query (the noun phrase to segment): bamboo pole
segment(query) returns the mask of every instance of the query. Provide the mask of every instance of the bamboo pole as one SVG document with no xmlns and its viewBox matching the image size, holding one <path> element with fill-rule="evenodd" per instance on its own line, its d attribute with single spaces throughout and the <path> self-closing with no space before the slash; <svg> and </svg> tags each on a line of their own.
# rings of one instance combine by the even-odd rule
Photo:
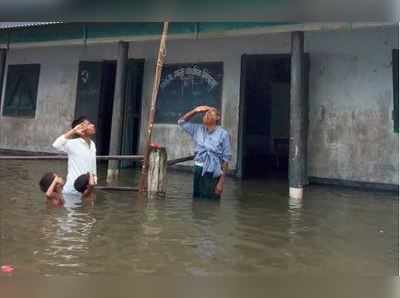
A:
<svg viewBox="0 0 400 298">
<path fill-rule="evenodd" d="M 162 68 L 165 60 L 166 52 L 166 41 L 168 29 L 168 22 L 164 22 L 162 36 L 161 35 L 160 45 L 157 62 L 153 87 L 149 116 L 147 134 L 147 139 L 145 145 L 144 154 L 144 158 L 143 162 L 141 175 L 139 183 L 139 191 L 144 193 L 147 189 L 147 178 L 149 166 L 149 158 L 151 142 L 153 128 L 155 117 L 155 110 L 156 106 L 159 87 L 161 76 Z"/>
</svg>

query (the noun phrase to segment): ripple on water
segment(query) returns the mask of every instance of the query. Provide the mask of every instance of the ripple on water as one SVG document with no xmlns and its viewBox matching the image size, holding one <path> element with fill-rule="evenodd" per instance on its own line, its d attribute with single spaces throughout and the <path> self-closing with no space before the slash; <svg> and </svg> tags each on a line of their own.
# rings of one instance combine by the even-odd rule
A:
<svg viewBox="0 0 400 298">
<path fill-rule="evenodd" d="M 330 187 L 310 186 L 303 201 L 292 201 L 287 198 L 287 182 L 239 181 L 228 178 L 224 196 L 220 202 L 191 200 L 192 178 L 190 174 L 173 172 L 169 174 L 168 196 L 164 199 L 142 199 L 135 193 L 98 191 L 94 204 L 86 204 L 79 200 L 63 208 L 48 207 L 37 186 L 39 175 L 51 169 L 65 176 L 65 163 L 3 162 L 0 168 L 0 232 L 1 236 L 0 263 L 18 266 L 18 272 L 34 272 L 46 275 L 79 275 L 105 273 L 109 274 L 134 273 L 141 275 L 187 275 L 200 276 L 302 273 L 306 272 L 319 273 L 356 273 L 373 272 L 377 274 L 393 274 L 393 259 L 398 253 L 395 241 L 394 212 L 398 206 L 396 195 L 348 190 Z M 124 185 L 134 185 L 138 175 L 126 170 L 118 183 Z"/>
</svg>

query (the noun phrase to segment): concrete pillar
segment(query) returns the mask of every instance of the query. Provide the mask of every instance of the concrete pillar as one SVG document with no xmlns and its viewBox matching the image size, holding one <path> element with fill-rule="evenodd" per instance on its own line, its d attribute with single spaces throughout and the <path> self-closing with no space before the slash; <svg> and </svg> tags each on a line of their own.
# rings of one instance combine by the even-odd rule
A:
<svg viewBox="0 0 400 298">
<path fill-rule="evenodd" d="M 110 146 L 109 155 L 118 155 L 121 153 L 122 135 L 123 105 L 125 98 L 126 80 L 128 57 L 129 43 L 121 41 L 118 44 L 118 51 L 115 86 L 113 105 L 112 116 L 111 132 L 110 141 Z M 119 174 L 120 162 L 119 160 L 110 160 L 108 163 L 107 176 L 107 180 L 111 180 Z"/>
<path fill-rule="evenodd" d="M 307 121 L 308 117 L 307 112 L 308 111 L 307 102 L 305 96 L 305 88 L 304 67 L 305 63 L 304 46 L 304 32 L 293 32 L 291 35 L 291 78 L 290 101 L 290 132 L 289 155 L 289 195 L 291 198 L 300 199 L 303 197 L 303 187 L 306 183 L 307 179 L 307 175 L 306 171 L 307 167 Z"/>
<path fill-rule="evenodd" d="M 6 60 L 7 54 L 7 49 L 0 49 L 0 104 L 1 102 L 2 90 L 5 73 Z"/>
</svg>

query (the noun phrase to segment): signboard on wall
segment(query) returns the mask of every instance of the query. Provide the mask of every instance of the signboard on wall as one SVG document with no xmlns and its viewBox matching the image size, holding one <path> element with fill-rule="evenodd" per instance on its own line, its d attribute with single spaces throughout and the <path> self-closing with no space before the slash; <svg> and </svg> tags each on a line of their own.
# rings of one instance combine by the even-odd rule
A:
<svg viewBox="0 0 400 298">
<path fill-rule="evenodd" d="M 221 104 L 223 73 L 223 62 L 204 62 L 206 63 L 186 64 L 166 64 L 163 69 L 158 97 L 156 120 L 157 123 L 168 123 L 175 124 L 182 115 L 197 106 L 202 105 L 213 106 L 220 109 Z M 196 116 L 192 121 L 201 122 L 201 116 Z"/>
</svg>

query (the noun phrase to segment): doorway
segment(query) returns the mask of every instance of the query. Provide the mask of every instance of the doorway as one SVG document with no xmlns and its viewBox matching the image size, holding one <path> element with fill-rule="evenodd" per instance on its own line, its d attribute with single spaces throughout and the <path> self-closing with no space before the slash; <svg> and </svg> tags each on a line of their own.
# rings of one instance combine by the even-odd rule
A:
<svg viewBox="0 0 400 298">
<path fill-rule="evenodd" d="M 245 178 L 253 178 L 282 177 L 286 180 L 288 176 L 289 132 L 290 76 L 290 55 L 273 55 L 246 55 L 242 56 L 240 126 L 241 133 L 239 147 L 239 161 L 240 177 Z"/>
<path fill-rule="evenodd" d="M 81 61 L 79 65 L 77 95 L 75 113 L 75 118 L 84 115 L 90 119 L 96 126 L 97 130 L 95 139 L 97 151 L 97 155 L 108 155 L 109 151 L 112 119 L 112 115 L 116 73 L 116 61 L 100 61 L 96 62 L 88 61 Z M 126 89 L 122 119 L 122 125 L 121 154 L 137 154 L 140 128 L 139 130 L 140 121 L 143 73 L 144 60 L 129 59 L 127 68 Z M 121 162 L 121 167 L 130 167 L 132 163 L 128 161 Z"/>
<path fill-rule="evenodd" d="M 107 155 L 109 151 L 109 143 L 111 128 L 111 122 L 113 101 L 115 82 L 116 65 L 115 61 L 104 61 L 100 62 L 84 61 L 79 62 L 78 78 L 77 95 L 75 111 L 75 118 L 82 116 L 88 117 L 90 121 L 96 125 L 96 133 L 95 140 L 97 152 L 98 155 Z"/>
<path fill-rule="evenodd" d="M 142 105 L 142 91 L 144 68 L 144 59 L 130 59 L 128 62 L 126 84 L 126 89 L 123 113 L 123 118 L 121 148 L 121 155 L 134 155 L 138 154 L 138 150 L 140 134 L 141 107 Z M 134 161 L 124 160 L 120 162 L 120 167 L 123 168 L 133 167 L 136 163 Z"/>
<path fill-rule="evenodd" d="M 112 115 L 114 92 L 115 87 L 116 65 L 116 61 L 104 61 L 102 65 L 103 70 L 102 75 L 101 92 L 99 106 L 97 133 L 96 140 L 100 143 L 96 144 L 97 146 L 97 155 L 108 155 L 110 142 L 111 128 Z"/>
</svg>

